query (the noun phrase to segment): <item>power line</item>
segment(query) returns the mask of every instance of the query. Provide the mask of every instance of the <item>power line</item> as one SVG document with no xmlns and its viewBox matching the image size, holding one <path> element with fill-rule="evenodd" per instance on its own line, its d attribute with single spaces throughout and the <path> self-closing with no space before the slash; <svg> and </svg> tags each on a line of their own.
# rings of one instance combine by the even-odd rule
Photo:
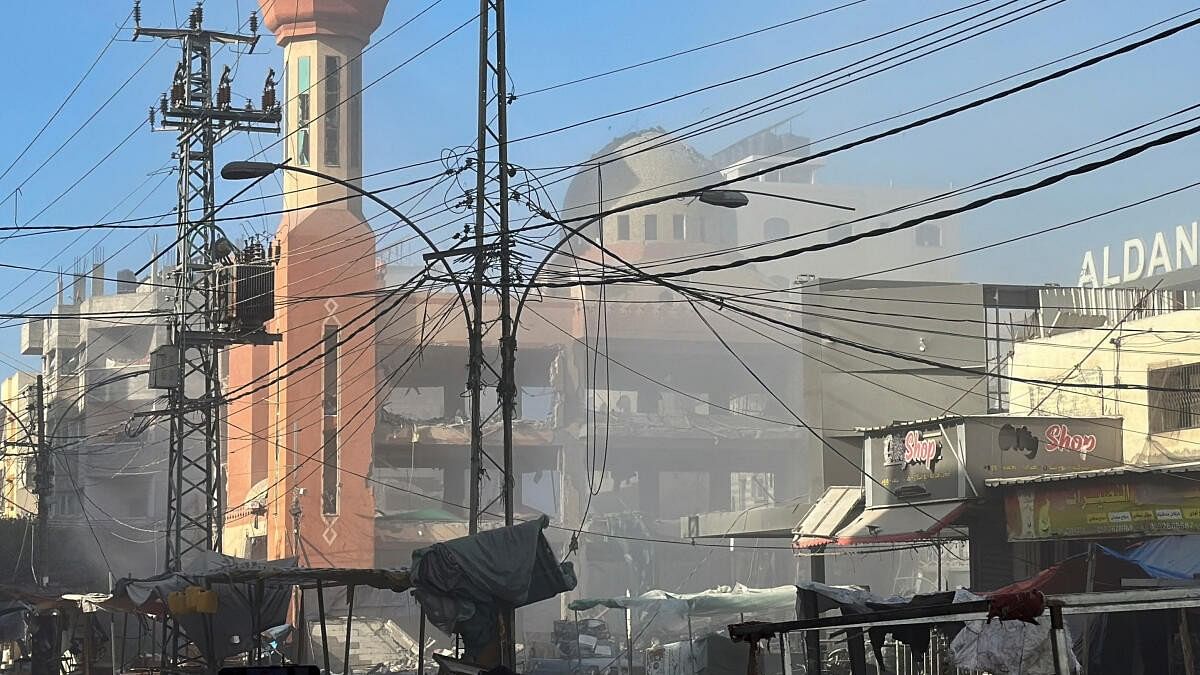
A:
<svg viewBox="0 0 1200 675">
<path fill-rule="evenodd" d="M 18 154 L 0 174 L 0 180 L 4 179 L 26 154 L 55 120 L 74 96 L 116 40 L 122 30 L 124 30 L 132 13 L 125 16 L 125 19 L 101 49 L 88 67 L 58 106 Z"/>
<path fill-rule="evenodd" d="M 657 273 L 657 278 L 674 278 L 688 276 L 699 273 L 731 269 L 753 264 L 789 258 L 804 254 L 844 246 L 865 239 L 878 237 L 905 229 L 910 229 L 926 222 L 942 219 L 981 208 L 992 203 L 1010 199 L 1051 186 L 1072 177 L 1089 173 L 1136 156 L 1152 149 L 1182 140 L 1200 132 L 1200 124 L 1150 140 L 1106 158 L 1087 163 L 1042 179 L 1036 182 L 977 199 L 962 206 L 951 208 L 905 220 L 894 225 L 848 235 L 833 241 L 817 243 L 790 249 L 778 253 L 761 255 L 679 270 L 670 270 Z M 595 281 L 584 280 L 577 282 L 554 282 L 538 285 L 545 287 L 557 287 L 575 285 L 597 285 Z M 616 208 L 611 212 L 620 212 L 646 205 L 643 201 L 636 204 Z M 580 235 L 582 228 L 572 228 L 571 234 Z M 663 200 L 647 200 L 653 203 L 658 203 Z M 730 181 L 723 181 L 717 185 L 725 185 Z M 560 222 L 571 222 L 577 219 L 568 219 Z M 1198 19 L 1191 24 L 1200 23 Z"/>
<path fill-rule="evenodd" d="M 1043 172 L 1051 168 L 1101 153 L 1198 120 L 1200 116 L 1194 116 L 1174 123 L 1161 129 L 1117 140 L 1165 121 L 1200 108 L 1200 104 L 1193 104 L 1152 120 L 1112 134 L 1087 144 L 1073 148 L 1005 172 L 988 177 L 966 185 L 898 206 L 833 224 L 766 240 L 753 242 L 703 253 L 657 259 L 641 266 L 645 269 L 728 253 L 735 253 L 838 229 L 949 199 L 972 193 L 1023 177 Z"/>
<path fill-rule="evenodd" d="M 607 216 L 672 200 L 692 196 L 702 191 L 721 188 L 741 181 L 748 180 L 787 168 L 809 162 L 924 126 L 1014 95 L 1138 49 L 1147 45 L 1166 39 L 1200 24 L 1200 19 L 1193 19 L 1137 41 L 995 93 L 901 125 L 819 152 L 752 171 L 745 175 L 666 195 L 637 201 L 603 211 L 602 215 Z M 560 226 L 591 219 L 587 216 L 579 216 L 513 230 L 513 233 Z"/>
<path fill-rule="evenodd" d="M 912 27 L 984 4 L 991 0 L 978 0 L 973 3 L 945 12 L 866 38 L 779 64 L 744 75 L 696 88 L 647 103 L 600 115 L 576 122 L 513 139 L 513 143 L 520 142 L 558 133 L 608 119 L 647 109 L 726 86 L 738 84 L 814 58 L 846 49 L 897 33 Z M 838 69 L 815 77 L 796 85 L 687 125 L 693 126 L 766 101 L 787 91 L 831 76 L 840 70 L 869 61 L 883 54 L 912 45 L 919 41 L 1016 3 L 1021 0 L 1008 0 L 999 5 L 911 40 L 898 46 L 887 49 Z M 1011 12 L 989 20 L 982 25 L 1052 0 L 1034 0 L 1027 5 Z M 1053 4 L 1046 5 L 1034 11 L 1041 11 L 1066 0 L 1053 0 Z M 983 31 L 989 32 L 1001 26 L 996 26 Z M 951 35 L 938 40 L 948 39 Z"/>
<path fill-rule="evenodd" d="M 520 94 L 521 98 L 527 97 L 602 78 L 672 59 L 775 30 L 866 2 L 866 0 L 853 0 L 830 8 L 722 39 L 628 65 L 554 84 L 548 85 Z"/>
</svg>

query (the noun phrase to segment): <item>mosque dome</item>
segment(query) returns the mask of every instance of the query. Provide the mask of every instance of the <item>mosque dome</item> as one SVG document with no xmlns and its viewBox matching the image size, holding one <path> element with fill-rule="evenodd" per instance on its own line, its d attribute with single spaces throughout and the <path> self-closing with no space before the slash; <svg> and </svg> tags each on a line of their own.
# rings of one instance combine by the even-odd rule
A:
<svg viewBox="0 0 1200 675">
<path fill-rule="evenodd" d="M 563 218 L 575 218 L 695 188 L 721 180 L 721 175 L 715 163 L 688 145 L 675 141 L 663 129 L 655 128 L 635 132 L 615 139 L 593 155 L 569 185 L 562 212 Z M 736 244 L 736 218 L 731 210 L 703 204 L 693 198 L 669 200 L 605 217 L 602 229 L 597 222 L 584 230 L 585 234 L 594 239 L 603 237 L 604 245 L 630 260 L 661 257 Z"/>
</svg>

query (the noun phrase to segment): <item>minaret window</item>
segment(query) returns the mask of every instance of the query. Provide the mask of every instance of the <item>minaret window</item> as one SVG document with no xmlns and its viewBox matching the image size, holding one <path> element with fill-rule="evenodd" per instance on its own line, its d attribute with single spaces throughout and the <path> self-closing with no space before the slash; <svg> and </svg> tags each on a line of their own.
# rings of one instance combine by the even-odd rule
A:
<svg viewBox="0 0 1200 675">
<path fill-rule="evenodd" d="M 630 220 L 628 215 L 617 215 L 617 240 L 630 240 Z"/>
<path fill-rule="evenodd" d="M 325 325 L 322 344 L 323 350 L 323 396 L 322 445 L 321 449 L 322 465 L 322 495 L 321 502 L 323 515 L 337 515 L 339 507 L 339 459 L 338 436 L 338 416 L 339 398 L 338 393 L 339 371 L 339 362 L 338 327 L 334 325 Z"/>
<path fill-rule="evenodd" d="M 311 61 L 310 57 L 305 56 L 298 59 L 297 72 L 297 86 L 298 90 L 297 103 L 296 150 L 296 164 L 303 166 L 310 165 L 310 140 L 311 103 L 309 90 L 311 86 Z"/>
<path fill-rule="evenodd" d="M 352 96 L 349 101 L 349 126 L 348 130 L 349 140 L 349 159 L 351 168 L 359 169 L 362 165 L 361 115 L 362 87 L 362 77 L 361 58 L 356 58 L 349 63 L 350 76 L 349 87 Z"/>
<path fill-rule="evenodd" d="M 644 217 L 644 239 L 648 241 L 657 240 L 658 238 L 658 230 L 657 215 L 653 214 L 646 214 Z"/>
<path fill-rule="evenodd" d="M 674 214 L 672 223 L 673 229 L 673 238 L 676 240 L 684 240 L 686 232 L 686 222 L 684 214 Z"/>
<path fill-rule="evenodd" d="M 342 77 L 340 58 L 336 56 L 325 56 L 324 92 L 324 111 L 323 115 L 324 125 L 324 163 L 329 166 L 340 166 L 340 138 L 342 94 L 342 89 L 341 85 Z"/>
</svg>

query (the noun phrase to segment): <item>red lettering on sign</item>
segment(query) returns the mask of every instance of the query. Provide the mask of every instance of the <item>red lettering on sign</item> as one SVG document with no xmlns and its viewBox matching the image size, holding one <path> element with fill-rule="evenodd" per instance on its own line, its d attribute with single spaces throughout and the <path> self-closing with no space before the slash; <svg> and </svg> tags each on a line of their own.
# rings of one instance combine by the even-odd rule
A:
<svg viewBox="0 0 1200 675">
<path fill-rule="evenodd" d="M 906 434 L 904 441 L 904 463 L 909 465 L 919 463 L 928 464 L 938 458 L 939 452 L 939 445 L 935 439 L 922 439 L 919 431 L 911 431 Z"/>
<path fill-rule="evenodd" d="M 1053 424 L 1046 427 L 1046 452 L 1073 452 L 1086 455 L 1095 450 L 1098 442 L 1096 436 L 1092 434 L 1072 434 L 1068 426 L 1064 424 Z"/>
</svg>

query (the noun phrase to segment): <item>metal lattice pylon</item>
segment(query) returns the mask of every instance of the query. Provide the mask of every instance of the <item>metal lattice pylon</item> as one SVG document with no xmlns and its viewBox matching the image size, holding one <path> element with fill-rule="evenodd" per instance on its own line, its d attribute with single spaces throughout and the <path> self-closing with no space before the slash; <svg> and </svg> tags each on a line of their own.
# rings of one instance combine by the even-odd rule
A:
<svg viewBox="0 0 1200 675">
<path fill-rule="evenodd" d="M 174 311 L 169 331 L 172 372 L 169 389 L 170 434 L 166 547 L 166 569 L 179 572 L 206 552 L 220 550 L 223 513 L 221 495 L 221 407 L 220 356 L 222 348 L 244 341 L 218 323 L 222 301 L 217 270 L 221 263 L 217 245 L 223 236 L 215 221 L 215 147 L 224 136 L 237 131 L 279 133 L 280 107 L 264 98 L 265 110 L 232 107 L 229 95 L 228 71 L 223 77 L 214 103 L 212 76 L 213 44 L 254 47 L 259 37 L 204 30 L 202 8 L 198 6 L 190 14 L 188 27 L 164 29 L 137 27 L 135 35 L 178 41 L 183 50 L 170 90 L 160 101 L 161 129 L 177 132 L 178 184 L 176 262 L 174 269 Z M 168 623 L 164 656 L 179 664 L 187 642 L 173 623 Z"/>
</svg>

